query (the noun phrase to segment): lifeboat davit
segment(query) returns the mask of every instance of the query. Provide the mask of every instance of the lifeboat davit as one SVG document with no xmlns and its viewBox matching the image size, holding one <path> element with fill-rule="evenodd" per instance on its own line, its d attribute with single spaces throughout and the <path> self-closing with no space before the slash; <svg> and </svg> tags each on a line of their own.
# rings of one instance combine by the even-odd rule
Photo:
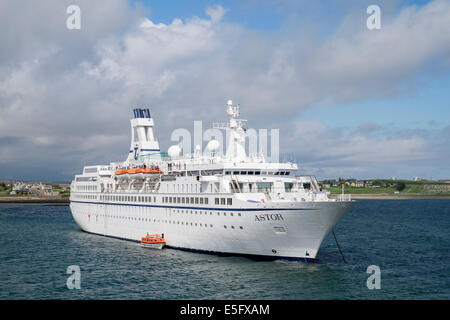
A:
<svg viewBox="0 0 450 320">
<path fill-rule="evenodd" d="M 148 232 L 146 236 L 141 238 L 141 244 L 143 247 L 155 249 L 162 249 L 165 245 L 165 243 L 164 236 L 160 237 L 162 236 L 158 234 L 150 235 L 149 236 Z"/>
<path fill-rule="evenodd" d="M 128 170 L 125 168 L 120 168 L 115 171 L 115 174 L 119 181 L 120 180 L 128 180 Z"/>
</svg>

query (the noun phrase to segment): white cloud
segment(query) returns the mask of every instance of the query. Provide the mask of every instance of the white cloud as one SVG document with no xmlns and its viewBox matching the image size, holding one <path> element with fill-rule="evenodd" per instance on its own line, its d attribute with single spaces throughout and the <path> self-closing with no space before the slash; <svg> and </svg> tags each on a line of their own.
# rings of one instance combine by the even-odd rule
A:
<svg viewBox="0 0 450 320">
<path fill-rule="evenodd" d="M 445 127 L 438 130 L 410 129 L 405 132 L 405 130 L 394 126 L 382 126 L 367 122 L 363 127 L 370 130 L 362 130 L 359 126 L 355 131 L 348 128 L 331 127 L 317 120 L 296 119 L 285 131 L 293 133 L 282 141 L 283 150 L 289 154 L 295 154 L 300 166 L 305 173 L 316 174 L 322 177 L 330 178 L 340 176 L 361 178 L 403 176 L 411 178 L 412 172 L 422 171 L 422 175 L 430 177 L 435 169 L 439 169 L 444 175 L 446 163 L 441 161 L 449 155 L 444 154 L 443 150 L 450 150 L 450 140 L 448 136 L 442 140 L 449 128 Z M 435 165 L 434 169 L 422 170 L 421 165 Z M 378 133 L 373 135 L 374 130 Z"/>
<path fill-rule="evenodd" d="M 372 137 L 361 132 L 343 136 L 319 122 L 294 122 L 299 111 L 317 104 L 357 101 L 375 97 L 385 97 L 395 94 L 417 74 L 422 74 L 430 62 L 436 60 L 449 61 L 450 53 L 450 2 L 437 0 L 421 7 L 405 7 L 395 16 L 383 20 L 382 31 L 371 32 L 351 23 L 329 37 L 321 38 L 311 34 L 305 26 L 290 33 L 267 33 L 246 29 L 239 24 L 227 23 L 223 18 L 227 10 L 220 6 L 206 8 L 207 18 L 174 19 L 169 25 L 145 18 L 143 12 L 131 9 L 126 0 L 81 2 L 82 18 L 81 32 L 73 33 L 65 28 L 65 9 L 71 1 L 45 1 L 41 6 L 19 5 L 14 2 L 1 2 L 0 17 L 7 27 L 0 29 L 0 40 L 3 44 L 0 54 L 0 137 L 15 137 L 20 140 L 5 139 L 3 151 L 13 143 L 20 149 L 28 149 L 35 153 L 42 149 L 42 162 L 54 152 L 62 158 L 74 153 L 72 166 L 82 166 L 84 160 L 106 162 L 127 150 L 128 118 L 134 106 L 149 106 L 157 124 L 157 135 L 166 147 L 172 130 L 181 127 L 191 127 L 191 120 L 202 119 L 207 122 L 224 116 L 223 105 L 229 97 L 241 104 L 243 113 L 255 117 L 252 126 L 273 126 L 280 123 L 295 130 L 293 135 L 305 144 L 303 149 L 316 156 L 309 157 L 311 165 L 325 161 L 330 168 L 332 159 L 338 159 L 342 164 L 362 161 L 379 164 L 411 160 L 420 161 L 429 158 L 424 152 L 432 142 L 419 135 L 406 138 Z M 14 163 L 14 150 L 1 160 Z M 292 148 L 298 155 L 305 155 Z"/>
<path fill-rule="evenodd" d="M 207 8 L 205 12 L 210 18 L 212 23 L 216 23 L 223 19 L 221 18 L 225 15 L 226 11 L 222 6 L 218 5 L 216 6 Z"/>
</svg>

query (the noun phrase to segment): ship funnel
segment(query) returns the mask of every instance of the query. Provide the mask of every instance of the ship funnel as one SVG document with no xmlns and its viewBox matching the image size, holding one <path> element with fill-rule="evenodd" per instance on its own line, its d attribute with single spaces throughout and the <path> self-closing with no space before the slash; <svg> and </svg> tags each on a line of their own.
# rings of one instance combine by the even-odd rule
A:
<svg viewBox="0 0 450 320">
<path fill-rule="evenodd" d="M 135 120 L 137 118 L 151 118 L 150 112 L 148 108 L 147 109 L 137 108 L 138 109 L 133 109 L 134 116 Z"/>
<path fill-rule="evenodd" d="M 148 108 L 135 108 L 133 111 L 134 118 L 130 120 L 131 124 L 131 140 L 130 153 L 127 162 L 130 163 L 135 163 L 139 164 L 144 162 L 148 163 L 152 160 L 160 160 L 160 150 L 158 141 L 154 138 L 153 129 L 154 123 Z"/>
</svg>

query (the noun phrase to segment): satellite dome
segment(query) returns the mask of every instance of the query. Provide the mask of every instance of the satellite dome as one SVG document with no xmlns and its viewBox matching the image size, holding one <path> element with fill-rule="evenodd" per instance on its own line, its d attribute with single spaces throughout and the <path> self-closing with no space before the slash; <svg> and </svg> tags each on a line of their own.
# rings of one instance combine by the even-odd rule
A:
<svg viewBox="0 0 450 320">
<path fill-rule="evenodd" d="M 174 145 L 170 147 L 169 146 L 168 153 L 169 157 L 173 159 L 179 157 L 181 153 L 181 149 L 178 145 Z"/>
<path fill-rule="evenodd" d="M 215 140 L 211 140 L 207 145 L 207 149 L 212 152 L 214 152 L 218 150 L 220 146 L 220 145 L 219 141 Z"/>
</svg>

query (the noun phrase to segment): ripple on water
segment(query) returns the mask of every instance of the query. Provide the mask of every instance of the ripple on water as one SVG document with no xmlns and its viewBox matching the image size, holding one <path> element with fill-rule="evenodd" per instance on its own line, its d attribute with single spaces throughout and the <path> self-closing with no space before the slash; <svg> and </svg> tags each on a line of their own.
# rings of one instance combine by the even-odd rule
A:
<svg viewBox="0 0 450 320">
<path fill-rule="evenodd" d="M 448 299 L 450 295 L 450 284 L 447 272 L 450 249 L 450 200 L 404 200 L 400 201 L 358 201 L 352 210 L 335 229 L 337 237 L 347 263 L 344 263 L 332 236 L 326 238 L 318 255 L 318 262 L 313 264 L 291 261 L 258 261 L 241 257 L 224 257 L 167 249 L 159 251 L 144 249 L 136 243 L 88 234 L 79 230 L 71 217 L 69 207 L 59 206 L 0 204 L 0 299 L 7 299 Z M 368 290 L 366 286 L 368 266 L 374 264 L 381 267 L 382 290 Z M 81 268 L 81 290 L 67 290 L 67 266 L 76 264 Z"/>
</svg>

